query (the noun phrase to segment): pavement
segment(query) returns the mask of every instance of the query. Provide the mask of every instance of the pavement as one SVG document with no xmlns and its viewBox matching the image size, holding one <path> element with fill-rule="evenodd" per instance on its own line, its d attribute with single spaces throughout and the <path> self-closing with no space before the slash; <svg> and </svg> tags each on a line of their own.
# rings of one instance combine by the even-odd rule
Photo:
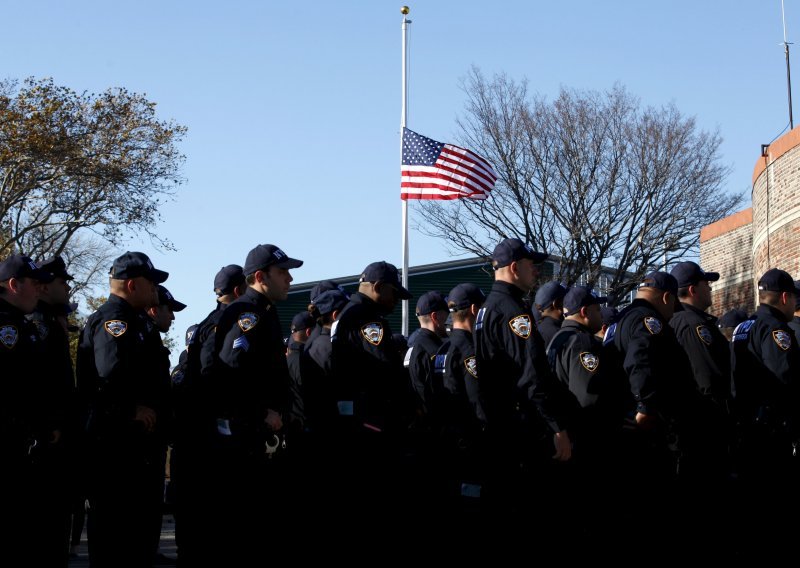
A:
<svg viewBox="0 0 800 568">
<path fill-rule="evenodd" d="M 163 518 L 160 544 L 159 555 L 153 565 L 154 568 L 158 568 L 175 567 L 177 555 L 177 550 L 175 542 L 175 522 L 172 514 L 165 514 Z M 77 556 L 69 558 L 68 565 L 69 568 L 89 568 L 88 550 L 86 530 L 85 527 L 77 551 Z"/>
</svg>

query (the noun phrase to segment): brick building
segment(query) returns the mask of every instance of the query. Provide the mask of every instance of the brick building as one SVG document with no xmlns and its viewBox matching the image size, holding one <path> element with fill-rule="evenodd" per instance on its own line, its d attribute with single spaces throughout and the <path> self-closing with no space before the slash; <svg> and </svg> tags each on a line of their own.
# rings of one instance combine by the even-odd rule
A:
<svg viewBox="0 0 800 568">
<path fill-rule="evenodd" d="M 752 208 L 737 213 L 703 228 L 700 237 L 700 261 L 704 269 L 720 272 L 721 278 L 714 286 L 714 312 L 720 314 L 734 307 L 741 307 L 751 313 L 756 305 L 756 283 L 761 274 L 772 268 L 784 269 L 795 278 L 800 278 L 800 126 L 762 149 L 762 155 L 756 162 L 752 179 Z"/>
</svg>

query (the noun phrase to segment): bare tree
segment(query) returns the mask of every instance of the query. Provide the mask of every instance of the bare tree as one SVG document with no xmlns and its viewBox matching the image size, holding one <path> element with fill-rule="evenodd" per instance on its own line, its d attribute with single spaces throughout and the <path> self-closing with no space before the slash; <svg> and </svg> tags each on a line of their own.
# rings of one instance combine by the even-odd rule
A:
<svg viewBox="0 0 800 568">
<path fill-rule="evenodd" d="M 488 200 L 426 201 L 415 204 L 424 221 L 416 227 L 424 233 L 448 240 L 454 250 L 487 256 L 500 238 L 516 236 L 562 258 L 557 276 L 569 285 L 581 280 L 595 286 L 602 266 L 612 267 L 614 273 L 608 285 L 612 301 L 617 304 L 647 272 L 683 257 L 698 245 L 700 228 L 731 213 L 741 204 L 742 196 L 725 194 L 722 185 L 731 168 L 719 163 L 720 134 L 698 131 L 694 118 L 684 117 L 673 104 L 660 108 L 642 108 L 638 100 L 617 84 L 608 93 L 563 89 L 553 103 L 528 93 L 527 82 L 516 82 L 501 74 L 488 81 L 474 67 L 462 86 L 467 95 L 466 114 L 458 120 L 460 143 L 490 160 L 498 175 L 498 183 Z"/>
<path fill-rule="evenodd" d="M 143 96 L 120 89 L 110 89 L 99 95 L 75 92 L 48 79 L 28 78 L 21 86 L 15 81 L 0 82 L 0 236 L 0 257 L 18 251 L 35 258 L 60 254 L 85 263 L 90 273 L 107 260 L 98 256 L 97 240 L 117 246 L 128 232 L 144 232 L 160 246 L 171 247 L 170 243 L 154 233 L 161 203 L 170 198 L 181 183 L 180 168 L 184 159 L 175 146 L 186 133 L 185 127 L 155 118 L 155 104 Z M 91 232 L 97 237 L 75 241 L 80 232 Z"/>
</svg>

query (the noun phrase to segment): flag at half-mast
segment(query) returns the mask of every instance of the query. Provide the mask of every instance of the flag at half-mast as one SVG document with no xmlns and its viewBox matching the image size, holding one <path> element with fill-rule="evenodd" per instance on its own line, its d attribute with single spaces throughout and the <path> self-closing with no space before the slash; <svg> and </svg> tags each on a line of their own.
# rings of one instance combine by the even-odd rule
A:
<svg viewBox="0 0 800 568">
<path fill-rule="evenodd" d="M 463 198 L 478 199 L 486 199 L 493 188 L 497 177 L 492 167 L 487 161 L 471 151 L 454 145 L 441 143 L 418 134 L 403 127 L 401 178 L 401 199 L 428 199 L 447 200 Z"/>
</svg>

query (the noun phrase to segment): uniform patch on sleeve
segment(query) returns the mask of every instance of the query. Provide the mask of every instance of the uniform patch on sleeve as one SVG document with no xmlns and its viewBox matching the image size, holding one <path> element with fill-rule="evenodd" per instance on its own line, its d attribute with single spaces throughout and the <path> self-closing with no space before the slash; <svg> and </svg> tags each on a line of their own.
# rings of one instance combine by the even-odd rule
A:
<svg viewBox="0 0 800 568">
<path fill-rule="evenodd" d="M 252 329 L 256 326 L 259 320 L 258 316 L 252 312 L 243 312 L 239 317 L 237 321 L 240 328 L 243 332 L 247 332 Z"/>
<path fill-rule="evenodd" d="M 791 339 L 790 335 L 786 332 L 782 330 L 776 330 L 771 333 L 775 342 L 782 350 L 787 351 L 791 346 Z"/>
<path fill-rule="evenodd" d="M 233 350 L 240 349 L 245 351 L 249 351 L 249 342 L 245 336 L 240 336 L 234 340 L 233 345 Z"/>
<path fill-rule="evenodd" d="M 126 322 L 119 320 L 109 320 L 104 323 L 104 327 L 107 332 L 114 337 L 117 338 L 121 336 L 126 332 L 128 328 L 128 324 Z"/>
<path fill-rule="evenodd" d="M 739 324 L 735 329 L 732 337 L 733 341 L 744 341 L 748 339 L 751 328 L 755 320 L 751 319 Z"/>
<path fill-rule="evenodd" d="M 711 345 L 713 341 L 713 337 L 709 329 L 703 325 L 696 326 L 696 332 L 700 340 L 706 345 Z"/>
<path fill-rule="evenodd" d="M 433 359 L 434 369 L 434 373 L 439 374 L 444 374 L 446 365 L 447 354 L 436 354 Z"/>
<path fill-rule="evenodd" d="M 0 328 L 0 342 L 8 349 L 12 349 L 16 344 L 19 336 L 18 331 L 16 327 L 12 325 L 7 325 Z"/>
<path fill-rule="evenodd" d="M 477 379 L 478 375 L 476 358 L 474 355 L 465 359 L 464 362 L 465 369 L 469 372 L 470 375 Z"/>
<path fill-rule="evenodd" d="M 361 329 L 361 334 L 365 340 L 371 344 L 376 346 L 380 344 L 383 338 L 384 332 L 381 322 L 373 322 L 364 325 Z"/>
<path fill-rule="evenodd" d="M 613 323 L 612 325 L 607 328 L 603 341 L 603 345 L 606 346 L 613 343 L 617 327 L 617 323 Z"/>
<path fill-rule="evenodd" d="M 530 337 L 532 329 L 530 315 L 524 314 L 515 317 L 509 321 L 509 325 L 514 333 L 518 336 L 524 339 L 528 339 Z"/>
<path fill-rule="evenodd" d="M 476 331 L 482 329 L 484 316 L 485 316 L 485 312 L 486 308 L 481 308 L 478 313 L 476 317 L 476 321 L 475 326 Z"/>
<path fill-rule="evenodd" d="M 406 351 L 403 362 L 404 366 L 404 367 L 408 368 L 410 366 L 410 362 L 412 354 L 414 347 L 413 349 L 413 346 Z"/>
<path fill-rule="evenodd" d="M 580 361 L 582 365 L 585 369 L 591 373 L 595 372 L 598 369 L 600 361 L 599 357 L 595 354 L 590 352 L 581 352 L 579 356 Z"/>
<path fill-rule="evenodd" d="M 654 317 L 649 316 L 644 318 L 643 322 L 647 330 L 653 335 L 658 334 L 662 331 L 662 322 L 658 319 Z"/>
<path fill-rule="evenodd" d="M 49 326 L 41 321 L 33 321 L 34 325 L 36 329 L 40 339 L 45 340 L 49 333 Z"/>
</svg>

